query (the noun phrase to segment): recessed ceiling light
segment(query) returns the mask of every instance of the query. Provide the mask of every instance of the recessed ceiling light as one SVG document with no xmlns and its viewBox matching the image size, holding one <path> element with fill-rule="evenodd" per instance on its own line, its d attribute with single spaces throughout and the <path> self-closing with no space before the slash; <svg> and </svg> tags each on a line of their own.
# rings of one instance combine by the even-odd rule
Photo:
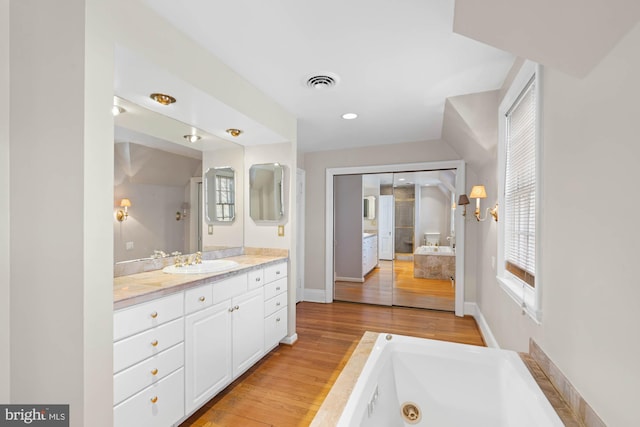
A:
<svg viewBox="0 0 640 427">
<path fill-rule="evenodd" d="M 399 181 L 405 181 L 405 178 L 399 178 Z"/>
<path fill-rule="evenodd" d="M 150 98 L 159 103 L 163 105 L 169 105 L 176 102 L 175 98 L 169 95 L 160 93 L 151 93 Z"/>
<path fill-rule="evenodd" d="M 352 120 L 357 118 L 358 116 L 358 114 L 354 113 L 346 113 L 342 115 L 342 118 L 346 120 Z"/>
<path fill-rule="evenodd" d="M 234 137 L 238 137 L 243 131 L 239 129 L 231 128 L 227 129 L 226 132 L 230 135 Z"/>
<path fill-rule="evenodd" d="M 193 134 L 189 135 L 184 135 L 183 138 L 185 138 L 188 142 L 193 143 L 194 143 L 201 139 L 201 136 Z"/>
<path fill-rule="evenodd" d="M 111 110 L 114 117 L 127 111 L 122 107 L 117 105 L 113 105 L 112 110 Z"/>
</svg>

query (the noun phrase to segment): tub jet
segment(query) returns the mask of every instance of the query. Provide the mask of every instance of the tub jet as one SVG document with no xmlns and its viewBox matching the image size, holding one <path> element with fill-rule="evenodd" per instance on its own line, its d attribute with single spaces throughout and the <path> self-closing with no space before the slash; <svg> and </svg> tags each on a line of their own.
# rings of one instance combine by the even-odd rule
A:
<svg viewBox="0 0 640 427">
<path fill-rule="evenodd" d="M 417 424 L 421 419 L 421 415 L 420 410 L 416 404 L 412 402 L 405 402 L 401 407 L 401 413 L 404 420 L 410 424 Z"/>
</svg>

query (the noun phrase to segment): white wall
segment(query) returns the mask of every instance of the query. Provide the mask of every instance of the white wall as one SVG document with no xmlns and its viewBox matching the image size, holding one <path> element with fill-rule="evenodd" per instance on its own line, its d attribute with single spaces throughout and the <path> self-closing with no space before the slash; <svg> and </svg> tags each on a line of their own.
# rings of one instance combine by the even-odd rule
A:
<svg viewBox="0 0 640 427">
<path fill-rule="evenodd" d="M 483 235 L 479 242 L 479 305 L 500 345 L 514 350 L 526 350 L 529 337 L 533 336 L 608 426 L 640 425 L 640 415 L 637 410 L 637 387 L 640 382 L 640 340 L 636 339 L 637 309 L 640 293 L 636 269 L 640 229 L 625 217 L 637 213 L 640 204 L 633 195 L 640 179 L 637 119 L 638 111 L 636 95 L 640 92 L 640 23 L 585 78 L 578 79 L 549 68 L 545 68 L 543 81 L 542 234 L 541 282 L 544 292 L 542 302 L 543 318 L 540 326 L 533 323 L 497 285 L 490 258 L 496 254 L 495 230 L 491 222 L 483 223 Z M 480 173 L 487 180 L 487 189 L 495 188 L 495 169 L 487 168 Z M 615 224 L 616 233 L 602 232 L 610 227 Z"/>
<path fill-rule="evenodd" d="M 10 328 L 10 296 L 9 269 L 10 265 L 9 234 L 10 230 L 9 221 L 9 160 L 10 156 L 9 149 L 9 96 L 0 98 L 0 402 L 10 402 L 10 388 L 9 336 Z M 0 93 L 10 94 L 9 77 L 9 0 L 0 0 Z"/>
<path fill-rule="evenodd" d="M 112 361 L 113 253 L 111 232 L 113 179 L 113 118 L 109 111 L 113 100 L 112 43 L 109 25 L 109 5 L 97 0 L 58 3 L 33 0 L 11 2 L 10 13 L 11 72 L 10 131 L 11 166 L 10 175 L 10 236 L 11 401 L 17 403 L 70 403 L 71 425 L 112 426 Z M 55 98 L 55 109 L 49 102 Z"/>
<path fill-rule="evenodd" d="M 408 163 L 460 159 L 446 142 L 440 140 L 417 142 L 341 150 L 324 151 L 305 153 L 304 160 L 307 182 L 307 192 L 305 262 L 305 288 L 324 292 L 325 284 L 325 209 L 325 172 L 327 168 Z M 467 267 L 467 274 L 476 269 L 471 265 Z M 466 293 L 475 291 L 465 289 Z"/>
<path fill-rule="evenodd" d="M 424 233 L 431 233 L 436 232 L 440 233 L 440 245 L 448 245 L 447 236 L 449 236 L 451 213 L 451 203 L 448 196 L 444 194 L 442 190 L 434 186 L 420 187 L 420 216 L 418 219 L 418 236 L 420 240 L 417 242 L 416 247 L 424 244 Z"/>
</svg>

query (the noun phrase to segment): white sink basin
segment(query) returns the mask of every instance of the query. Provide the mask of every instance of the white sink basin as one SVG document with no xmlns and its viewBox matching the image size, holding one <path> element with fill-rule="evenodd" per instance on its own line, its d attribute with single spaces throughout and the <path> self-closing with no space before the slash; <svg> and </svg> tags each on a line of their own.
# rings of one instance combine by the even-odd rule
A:
<svg viewBox="0 0 640 427">
<path fill-rule="evenodd" d="M 162 271 L 165 273 L 174 274 L 201 274 L 219 272 L 231 269 L 239 265 L 237 262 L 230 260 L 219 259 L 217 260 L 203 260 L 201 264 L 186 265 L 182 267 L 177 267 L 173 265 L 165 267 Z"/>
</svg>

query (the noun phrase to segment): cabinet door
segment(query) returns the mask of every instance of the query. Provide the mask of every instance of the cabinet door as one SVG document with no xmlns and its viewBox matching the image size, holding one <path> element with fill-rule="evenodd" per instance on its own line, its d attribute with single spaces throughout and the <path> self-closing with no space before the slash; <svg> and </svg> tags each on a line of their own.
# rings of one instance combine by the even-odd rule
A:
<svg viewBox="0 0 640 427">
<path fill-rule="evenodd" d="M 186 413 L 188 414 L 202 405 L 216 393 L 230 383 L 232 379 L 231 322 L 232 317 L 230 299 L 186 317 L 185 338 L 185 391 Z"/>
<path fill-rule="evenodd" d="M 245 371 L 263 356 L 264 352 L 264 306 L 263 287 L 255 290 L 233 299 L 232 302 L 233 310 L 232 314 L 233 336 L 233 378 L 235 378 Z"/>
</svg>

